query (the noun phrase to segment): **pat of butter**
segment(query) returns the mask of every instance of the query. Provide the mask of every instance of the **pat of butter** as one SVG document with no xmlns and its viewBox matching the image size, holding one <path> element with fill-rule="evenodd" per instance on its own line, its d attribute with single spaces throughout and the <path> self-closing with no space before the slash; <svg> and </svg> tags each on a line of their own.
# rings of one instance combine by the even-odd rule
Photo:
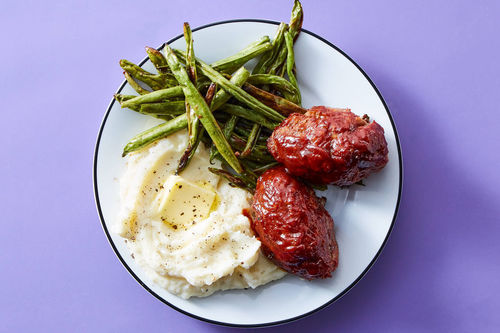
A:
<svg viewBox="0 0 500 333">
<path fill-rule="evenodd" d="M 209 188 L 203 187 L 188 181 L 181 176 L 171 175 L 166 181 L 159 193 L 154 203 L 157 209 L 157 213 L 161 220 L 170 225 L 175 229 L 181 226 L 189 226 L 208 217 L 212 205 L 216 197 L 216 193 Z"/>
</svg>

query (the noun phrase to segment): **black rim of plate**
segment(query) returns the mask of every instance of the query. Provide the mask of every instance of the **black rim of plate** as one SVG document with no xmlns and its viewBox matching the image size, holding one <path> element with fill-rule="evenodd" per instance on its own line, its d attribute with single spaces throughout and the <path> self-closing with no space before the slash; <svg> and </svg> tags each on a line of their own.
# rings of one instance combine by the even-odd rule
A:
<svg viewBox="0 0 500 333">
<path fill-rule="evenodd" d="M 111 237 L 105 222 L 101 208 L 99 197 L 97 181 L 97 169 L 98 151 L 103 130 L 110 112 L 115 102 L 114 98 L 109 105 L 100 126 L 94 153 L 93 170 L 93 175 L 94 193 L 97 209 L 101 223 L 109 243 L 122 264 L 140 285 L 155 297 L 172 308 L 186 315 L 199 320 L 218 325 L 234 327 L 260 327 L 273 326 L 287 323 L 298 320 L 317 312 L 332 304 L 343 296 L 355 286 L 365 275 L 375 262 L 384 248 L 393 229 L 399 208 L 401 199 L 403 173 L 401 148 L 398 135 L 394 121 L 385 101 L 376 86 L 359 65 L 344 52 L 335 45 L 318 35 L 303 28 L 301 32 L 311 35 L 337 51 L 350 61 L 364 76 L 368 81 L 377 94 L 384 107 L 392 125 L 398 150 L 399 166 L 399 183 L 398 196 L 391 225 L 385 239 L 373 259 L 361 274 L 350 285 L 334 298 L 313 310 L 298 316 L 278 321 L 255 324 L 237 324 L 221 322 L 201 317 L 188 312 L 173 305 L 161 297 L 148 287 L 133 271 L 127 264 L 117 249 Z M 215 22 L 192 29 L 195 31 L 218 25 L 242 22 L 253 22 L 279 25 L 280 23 L 276 21 L 259 19 L 235 19 Z M 183 37 L 182 33 L 165 43 L 169 44 Z M 120 86 L 116 93 L 120 93 L 126 84 L 125 80 Z M 140 67 L 149 59 L 146 57 L 139 64 Z M 165 44 L 163 44 L 157 49 L 162 49 Z"/>
</svg>

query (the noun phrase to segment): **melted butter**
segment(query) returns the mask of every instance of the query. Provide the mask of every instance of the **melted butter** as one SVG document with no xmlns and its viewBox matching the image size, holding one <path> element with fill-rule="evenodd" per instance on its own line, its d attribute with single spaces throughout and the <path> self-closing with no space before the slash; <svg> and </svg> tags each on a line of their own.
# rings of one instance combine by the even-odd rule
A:
<svg viewBox="0 0 500 333">
<path fill-rule="evenodd" d="M 217 210 L 221 202 L 221 199 L 217 192 L 216 192 L 214 200 L 211 207 L 210 206 L 209 214 Z"/>
<path fill-rule="evenodd" d="M 209 210 L 209 215 L 213 212 L 217 210 L 221 202 L 221 199 L 215 188 L 209 182 L 205 181 L 200 181 L 195 183 L 197 184 L 197 185 L 204 188 L 214 192 L 215 193 L 215 197 L 213 202 Z"/>
</svg>

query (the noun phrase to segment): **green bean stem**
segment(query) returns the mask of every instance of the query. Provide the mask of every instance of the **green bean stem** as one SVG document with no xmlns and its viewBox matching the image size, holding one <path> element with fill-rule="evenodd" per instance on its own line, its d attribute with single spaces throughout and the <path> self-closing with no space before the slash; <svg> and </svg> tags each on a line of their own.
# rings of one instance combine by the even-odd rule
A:
<svg viewBox="0 0 500 333">
<path fill-rule="evenodd" d="M 297 38 L 301 30 L 303 22 L 303 9 L 301 4 L 299 0 L 295 0 L 294 5 L 292 9 L 291 20 L 290 18 L 289 28 L 290 34 L 292 35 L 294 42 Z"/>
<path fill-rule="evenodd" d="M 118 94 L 114 94 L 114 98 L 119 102 L 121 106 L 127 101 L 137 97 L 136 95 L 128 95 Z M 132 110 L 138 112 L 140 112 L 140 106 L 133 105 L 130 107 L 128 107 Z"/>
<path fill-rule="evenodd" d="M 127 60 L 123 59 L 120 61 L 120 65 L 125 72 L 129 73 L 133 77 L 149 86 L 153 90 L 158 90 L 162 89 L 178 84 L 173 80 L 164 75 L 150 73 L 138 66 Z"/>
<path fill-rule="evenodd" d="M 124 71 L 123 73 L 127 82 L 135 91 L 141 95 L 143 95 L 149 93 L 150 93 L 150 91 L 145 89 L 138 84 L 135 80 L 128 72 Z"/>
<path fill-rule="evenodd" d="M 157 70 L 160 74 L 168 74 L 172 75 L 169 69 L 165 58 L 161 52 L 153 48 L 146 46 L 145 48 L 149 58 Z"/>
<path fill-rule="evenodd" d="M 211 172 L 228 180 L 231 186 L 241 188 L 248 191 L 253 194 L 255 191 L 256 181 L 242 174 L 238 175 L 233 174 L 225 170 L 216 168 L 209 167 L 208 170 Z"/>
<path fill-rule="evenodd" d="M 113 96 L 117 102 L 118 101 L 120 104 L 126 101 L 134 98 L 138 96 L 134 95 L 128 95 L 117 93 L 118 94 L 114 94 Z"/>
</svg>

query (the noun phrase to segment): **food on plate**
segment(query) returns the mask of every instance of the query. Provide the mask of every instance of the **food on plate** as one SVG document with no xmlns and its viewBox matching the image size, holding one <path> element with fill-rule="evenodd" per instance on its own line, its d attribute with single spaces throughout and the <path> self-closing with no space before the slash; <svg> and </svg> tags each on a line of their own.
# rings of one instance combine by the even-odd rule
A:
<svg viewBox="0 0 500 333">
<path fill-rule="evenodd" d="M 162 122 L 132 138 L 124 148 L 122 155 L 126 164 L 125 171 L 120 179 L 121 196 L 119 219 L 114 230 L 124 238 L 135 261 L 153 282 L 179 297 L 207 296 L 218 290 L 252 288 L 283 277 L 287 273 L 271 262 L 260 252 L 261 244 L 254 234 L 247 216 L 258 175 L 276 164 L 266 147 L 266 140 L 278 124 L 291 112 L 306 112 L 300 105 L 300 94 L 294 74 L 293 43 L 300 31 L 302 22 L 302 8 L 299 1 L 295 1 L 290 24 L 281 23 L 273 40 L 266 36 L 233 55 L 209 65 L 195 56 L 194 44 L 189 24 L 184 24 L 186 51 L 172 49 L 169 45 L 164 45 L 163 52 L 147 47 L 146 52 L 157 73 L 152 73 L 126 60 L 120 61 L 126 80 L 139 95 L 115 94 L 115 98 L 124 108 L 157 118 Z M 259 60 L 252 73 L 244 67 L 245 63 L 259 55 Z M 289 81 L 284 77 L 286 71 Z"/>
<path fill-rule="evenodd" d="M 253 288 L 281 278 L 288 272 L 309 280 L 329 277 L 338 265 L 339 255 L 332 218 L 324 206 L 326 199 L 317 197 L 312 187 L 325 190 L 325 184 L 350 185 L 381 169 L 387 162 L 387 148 L 382 127 L 345 109 L 335 109 L 324 107 L 303 108 L 295 67 L 294 44 L 301 30 L 303 14 L 300 2 L 295 0 L 289 25 L 281 22 L 273 39 L 265 36 L 233 55 L 210 64 L 196 56 L 190 24 L 184 23 L 185 52 L 164 44 L 162 51 L 147 47 L 146 52 L 156 71 L 152 73 L 126 60 L 120 61 L 127 83 L 138 95 L 114 94 L 121 107 L 160 120 L 157 125 L 138 134 L 125 145 L 122 153 L 126 166 L 120 181 L 121 196 L 119 217 L 115 231 L 124 238 L 135 261 L 153 282 L 180 297 L 207 296 L 218 290 Z M 248 61 L 257 57 L 254 67 L 245 68 Z M 254 218 L 250 223 L 247 212 Z"/>
<path fill-rule="evenodd" d="M 125 238 L 128 248 L 135 261 L 152 281 L 174 294 L 184 298 L 195 296 L 207 296 L 218 290 L 252 288 L 283 277 L 286 273 L 267 260 L 260 252 L 260 243 L 253 234 L 249 220 L 242 212 L 250 207 L 251 196 L 247 191 L 229 186 L 227 181 L 208 171 L 209 159 L 208 149 L 201 145 L 188 166 L 180 175 L 175 175 L 177 164 L 185 148 L 185 143 L 188 138 L 186 130 L 174 134 L 126 157 L 126 168 L 120 179 L 121 202 L 118 222 L 115 226 L 115 231 Z M 220 162 L 216 161 L 215 166 L 220 168 Z"/>
<path fill-rule="evenodd" d="M 331 277 L 331 273 L 335 270 L 338 264 L 339 251 L 335 237 L 333 220 L 324 206 L 324 200 L 318 198 L 312 189 L 286 172 L 284 167 L 280 166 L 266 171 L 258 180 L 256 189 L 252 204 L 252 227 L 262 243 L 262 252 L 277 265 L 287 271 L 309 280 L 314 279 Z"/>
<path fill-rule="evenodd" d="M 340 186 L 348 186 L 360 181 L 373 173 L 381 170 L 388 163 L 388 150 L 383 128 L 374 121 L 370 122 L 366 116 L 360 117 L 353 113 L 348 109 L 340 109 L 317 106 L 312 108 L 304 114 L 295 113 L 282 122 L 273 132 L 267 143 L 268 149 L 275 159 L 284 165 L 289 173 L 317 184 L 332 184 Z"/>
</svg>

